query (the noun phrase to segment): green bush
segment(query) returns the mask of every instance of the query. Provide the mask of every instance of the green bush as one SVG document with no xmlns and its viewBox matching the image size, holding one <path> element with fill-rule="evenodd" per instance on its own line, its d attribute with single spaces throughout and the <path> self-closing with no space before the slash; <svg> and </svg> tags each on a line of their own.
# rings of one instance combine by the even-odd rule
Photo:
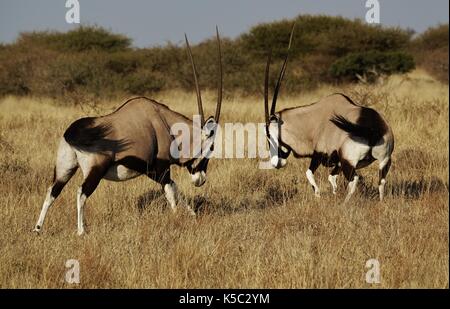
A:
<svg viewBox="0 0 450 309">
<path fill-rule="evenodd" d="M 331 65 L 340 59 L 351 54 L 362 54 L 369 50 L 375 50 L 381 53 L 402 51 L 407 48 L 412 35 L 411 31 L 395 28 L 388 28 L 370 25 L 359 20 L 350 20 L 342 17 L 301 15 L 295 18 L 295 26 L 293 42 L 290 52 L 290 61 L 287 73 L 290 77 L 285 86 L 290 91 L 299 91 L 314 87 L 320 83 L 332 82 L 336 80 L 349 79 L 341 72 L 343 68 L 339 64 L 339 68 L 330 69 Z M 250 55 L 258 61 L 265 61 L 268 51 L 272 50 L 274 61 L 280 60 L 285 57 L 289 40 L 289 36 L 294 20 L 283 20 L 278 22 L 260 24 L 252 28 L 249 32 L 241 36 L 242 44 Z M 359 69 L 356 71 L 364 73 L 364 70 Z M 385 69 L 384 73 L 389 74 L 389 70 Z M 337 69 L 336 74 L 329 74 Z"/>
<path fill-rule="evenodd" d="M 43 74 L 46 69 L 46 65 L 55 57 L 54 53 L 34 47 L 24 48 L 13 45 L 11 46 L 5 46 L 0 52 L 0 95 L 6 95 L 10 94 L 15 95 L 22 95 L 35 94 L 37 90 L 41 88 L 48 80 Z"/>
<path fill-rule="evenodd" d="M 389 51 L 402 49 L 408 46 L 412 33 L 409 31 L 398 28 L 386 28 L 379 26 L 370 25 L 359 20 L 350 20 L 342 17 L 301 15 L 293 20 L 283 20 L 278 22 L 266 23 L 258 25 L 250 29 L 249 33 L 242 35 L 243 43 L 247 50 L 251 51 L 254 55 L 266 58 L 267 53 L 271 48 L 274 58 L 282 58 L 285 54 L 289 39 L 289 36 L 294 20 L 296 24 L 293 42 L 290 53 L 292 58 L 296 58 L 305 55 L 318 53 L 336 57 L 340 57 L 351 52 L 362 52 L 368 50 Z"/>
<path fill-rule="evenodd" d="M 132 40 L 120 34 L 114 34 L 100 27 L 91 27 L 81 26 L 73 30 L 66 32 L 68 33 L 54 32 L 49 32 L 47 31 L 41 32 L 21 33 L 17 42 L 18 44 L 33 45 L 64 52 L 81 52 L 93 50 L 99 50 L 109 52 L 125 51 L 129 49 Z"/>
<path fill-rule="evenodd" d="M 123 90 L 128 93 L 132 95 L 142 95 L 149 94 L 160 91 L 164 88 L 165 84 L 164 76 L 160 73 L 147 70 L 139 70 L 132 74 L 127 76 L 124 80 L 123 86 Z"/>
<path fill-rule="evenodd" d="M 369 81 L 374 81 L 378 74 L 384 74 L 388 75 L 396 73 L 405 73 L 410 71 L 415 68 L 414 58 L 410 55 L 402 52 L 389 52 L 370 51 L 363 53 L 353 53 L 339 59 L 331 65 L 330 72 L 332 76 L 338 79 L 351 80 L 355 81 L 358 80 L 358 76 L 364 76 L 369 77 Z"/>
<path fill-rule="evenodd" d="M 45 78 L 46 82 L 43 85 L 43 89 L 47 94 L 45 95 L 53 97 L 64 96 L 85 92 L 95 97 L 109 97 L 121 91 L 122 82 L 120 79 L 120 75 L 109 71 L 106 64 L 108 59 L 105 53 L 93 52 L 74 54 L 59 54 L 48 66 Z"/>
<path fill-rule="evenodd" d="M 127 75 L 135 72 L 138 68 L 142 66 L 142 60 L 140 56 L 135 53 L 122 52 L 120 53 L 110 54 L 105 62 L 105 69 L 109 70 L 113 74 Z"/>
<path fill-rule="evenodd" d="M 65 33 L 44 31 L 40 32 L 22 33 L 14 44 L 0 44 L 0 96 L 9 94 L 47 96 L 58 98 L 97 98 L 128 94 L 142 95 L 164 90 L 177 89 L 194 90 L 192 71 L 185 45 L 168 44 L 149 48 L 131 48 L 131 40 L 123 35 L 113 33 L 102 28 L 82 26 Z M 404 51 L 413 52 L 417 63 L 442 80 L 448 81 L 448 25 L 433 28 L 411 41 L 411 31 L 395 28 L 389 28 L 369 25 L 359 20 L 351 20 L 339 17 L 302 15 L 295 18 L 296 24 L 294 39 L 283 87 L 283 93 L 294 93 L 313 88 L 322 83 L 357 80 L 356 74 L 374 79 L 373 71 L 383 74 L 407 72 L 414 67 L 414 60 Z M 271 23 L 259 24 L 246 33 L 234 39 L 222 38 L 223 72 L 225 96 L 235 92 L 250 94 L 261 94 L 264 82 L 264 73 L 268 50 L 273 49 L 270 83 L 273 88 L 285 55 L 293 20 L 284 20 Z M 199 82 L 202 89 L 216 90 L 218 81 L 217 44 L 215 36 L 191 47 L 197 65 Z"/>
</svg>

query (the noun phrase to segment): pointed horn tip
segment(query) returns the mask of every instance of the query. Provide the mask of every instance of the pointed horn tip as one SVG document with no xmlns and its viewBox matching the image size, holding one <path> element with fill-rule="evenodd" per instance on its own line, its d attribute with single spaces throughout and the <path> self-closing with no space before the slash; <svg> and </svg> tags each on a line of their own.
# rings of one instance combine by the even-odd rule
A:
<svg viewBox="0 0 450 309">
<path fill-rule="evenodd" d="M 289 41 L 288 50 L 290 49 L 293 39 L 294 30 L 296 25 L 296 22 L 294 22 L 294 23 L 291 30 L 290 37 Z"/>
</svg>

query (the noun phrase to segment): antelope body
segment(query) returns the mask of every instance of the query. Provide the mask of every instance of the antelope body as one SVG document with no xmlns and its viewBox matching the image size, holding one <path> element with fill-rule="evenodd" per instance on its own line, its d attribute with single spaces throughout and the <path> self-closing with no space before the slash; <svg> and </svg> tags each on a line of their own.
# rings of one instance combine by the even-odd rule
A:
<svg viewBox="0 0 450 309">
<path fill-rule="evenodd" d="M 314 178 L 314 173 L 321 164 L 333 168 L 328 178 L 336 195 L 337 185 L 336 181 L 338 174 L 342 171 L 349 184 L 345 202 L 347 202 L 356 189 L 359 177 L 356 170 L 367 166 L 376 160 L 379 160 L 379 187 L 380 201 L 384 196 L 385 179 L 391 164 L 391 157 L 394 147 L 394 137 L 390 127 L 381 115 L 373 109 L 357 105 L 348 96 L 341 94 L 333 94 L 311 105 L 285 109 L 279 112 L 275 112 L 277 97 L 283 77 L 285 73 L 288 55 L 285 59 L 275 88 L 270 114 L 268 107 L 268 81 L 270 61 L 270 53 L 266 68 L 265 85 L 265 102 L 266 132 L 271 152 L 271 163 L 276 169 L 285 166 L 287 157 L 292 153 L 297 157 L 311 157 L 311 163 L 305 175 L 312 186 L 316 196 L 320 196 L 320 190 Z M 294 27 L 291 32 L 289 47 L 290 48 Z"/>
<path fill-rule="evenodd" d="M 114 112 L 106 116 L 83 118 L 72 123 L 65 132 L 59 143 L 57 154 L 53 183 L 48 190 L 40 215 L 35 227 L 34 231 L 40 232 L 47 212 L 64 187 L 80 166 L 85 180 L 77 193 L 78 235 L 84 234 L 83 208 L 87 199 L 94 191 L 102 178 L 113 181 L 124 181 L 141 175 L 145 175 L 162 185 L 167 200 L 174 211 L 176 207 L 178 198 L 177 188 L 170 175 L 170 165 L 185 166 L 190 173 L 195 186 L 202 186 L 206 180 L 206 172 L 209 160 L 209 156 L 205 152 L 197 153 L 189 152 L 192 156 L 173 156 L 171 149 L 179 136 L 175 135 L 171 129 L 174 124 L 188 126 L 190 135 L 190 149 L 194 149 L 199 145 L 193 145 L 193 131 L 198 129 L 201 133 L 201 144 L 205 143 L 212 149 L 219 119 L 222 99 L 222 75 L 220 41 L 216 28 L 219 51 L 219 77 L 218 98 L 215 117 L 211 117 L 205 122 L 195 66 L 187 38 L 186 42 L 193 69 L 197 95 L 199 113 L 202 119 L 199 124 L 161 104 L 149 98 L 141 97 L 130 99 Z M 187 206 L 188 210 L 193 214 L 195 213 Z"/>
</svg>

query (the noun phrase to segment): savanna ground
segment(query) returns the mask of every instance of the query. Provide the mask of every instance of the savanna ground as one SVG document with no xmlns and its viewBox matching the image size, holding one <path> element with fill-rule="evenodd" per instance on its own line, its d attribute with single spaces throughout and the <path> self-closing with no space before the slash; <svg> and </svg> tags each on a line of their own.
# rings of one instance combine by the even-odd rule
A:
<svg viewBox="0 0 450 309">
<path fill-rule="evenodd" d="M 357 193 L 347 205 L 342 205 L 345 191 L 343 177 L 339 177 L 340 188 L 337 197 L 332 195 L 325 167 L 319 168 L 316 178 L 322 190 L 322 198 L 316 199 L 304 175 L 310 160 L 296 160 L 292 156 L 284 170 L 260 170 L 256 159 L 212 160 L 208 170 L 208 180 L 202 188 L 192 187 L 186 169 L 172 167 L 173 178 L 185 196 L 183 201 L 198 208 L 199 214 L 195 219 L 181 211 L 172 215 L 157 184 L 144 177 L 121 183 L 103 181 L 87 203 L 86 212 L 88 234 L 82 237 L 76 236 L 76 189 L 81 183 L 80 171 L 68 184 L 49 212 L 41 236 L 32 233 L 47 188 L 51 182 L 57 142 L 67 126 L 78 117 L 108 113 L 120 105 L 124 98 L 99 104 L 96 110 L 65 105 L 61 102 L 42 99 L 7 97 L 0 101 L 0 222 L 2 229 L 0 239 L 0 288 L 64 288 L 68 287 L 103 288 L 360 288 L 370 287 L 393 288 L 425 287 L 448 288 L 449 269 L 448 128 L 448 86 L 440 83 L 419 70 L 405 76 L 393 76 L 383 84 L 374 86 L 354 85 L 339 89 L 327 86 L 296 97 L 281 96 L 278 108 L 308 104 L 336 90 L 345 91 L 359 103 L 373 107 L 382 113 L 392 126 L 396 138 L 392 167 L 388 177 L 386 200 L 381 204 L 377 198 L 377 168 L 375 164 L 361 171 L 364 181 L 359 184 Z M 229 122 L 263 122 L 262 97 L 229 96 L 224 101 L 221 121 Z M 196 112 L 195 96 L 191 93 L 167 92 L 154 97 L 175 110 L 190 115 Z M 64 282 L 67 259 L 79 259 L 81 272 L 80 285 L 71 285 Z M 365 282 L 366 261 L 373 258 L 380 260 L 381 283 L 371 285 Z M 215 94 L 205 92 L 206 112 L 213 113 Z"/>
</svg>

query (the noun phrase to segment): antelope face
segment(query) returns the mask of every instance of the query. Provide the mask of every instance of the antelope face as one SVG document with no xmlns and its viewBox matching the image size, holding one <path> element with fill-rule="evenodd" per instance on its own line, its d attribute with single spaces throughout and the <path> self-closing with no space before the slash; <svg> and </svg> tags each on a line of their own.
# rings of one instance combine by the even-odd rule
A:
<svg viewBox="0 0 450 309">
<path fill-rule="evenodd" d="M 211 156 L 214 150 L 214 143 L 216 135 L 217 129 L 217 123 L 213 117 L 210 117 L 205 123 L 202 129 L 202 151 L 200 157 L 194 161 L 192 165 L 190 170 L 192 183 L 197 187 L 202 186 L 206 181 L 206 175 L 208 163 Z"/>
<path fill-rule="evenodd" d="M 266 131 L 266 135 L 269 145 L 270 161 L 272 166 L 278 169 L 283 167 L 286 165 L 287 161 L 284 155 L 289 151 L 283 148 L 280 144 L 279 134 L 282 122 L 277 115 L 272 115 L 268 126 L 268 130 Z"/>
</svg>

